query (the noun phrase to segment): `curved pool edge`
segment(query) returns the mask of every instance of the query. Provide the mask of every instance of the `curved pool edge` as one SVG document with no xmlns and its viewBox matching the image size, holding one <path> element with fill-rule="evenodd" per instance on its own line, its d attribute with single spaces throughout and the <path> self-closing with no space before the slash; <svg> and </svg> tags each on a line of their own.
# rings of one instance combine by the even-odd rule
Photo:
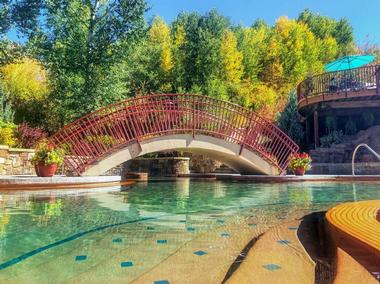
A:
<svg viewBox="0 0 380 284">
<path fill-rule="evenodd" d="M 333 242 L 336 253 L 336 278 L 337 282 L 350 279 L 350 282 L 357 274 L 358 270 L 371 275 L 374 281 L 380 270 L 380 223 L 378 219 L 380 208 L 380 200 L 365 201 L 346 203 L 341 204 L 330 209 L 326 214 L 326 218 L 329 232 Z"/>
<path fill-rule="evenodd" d="M 132 185 L 136 182 L 131 180 L 122 181 L 120 176 L 75 177 L 58 176 L 50 177 L 22 176 L 2 176 L 0 179 L 0 192 L 26 191 L 43 190 L 49 190 L 80 189 L 98 188 L 103 187 L 126 186 Z"/>
</svg>

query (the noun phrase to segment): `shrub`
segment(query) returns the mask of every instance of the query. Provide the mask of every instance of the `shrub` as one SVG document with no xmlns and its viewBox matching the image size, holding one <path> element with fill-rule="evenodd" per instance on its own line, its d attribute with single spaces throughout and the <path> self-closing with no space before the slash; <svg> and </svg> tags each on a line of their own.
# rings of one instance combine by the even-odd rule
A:
<svg viewBox="0 0 380 284">
<path fill-rule="evenodd" d="M 338 144 L 342 142 L 343 138 L 343 133 L 340 129 L 339 131 L 336 130 L 329 133 L 329 134 L 324 136 L 320 138 L 321 146 L 324 147 L 329 147 L 334 144 Z"/>
<path fill-rule="evenodd" d="M 357 130 L 356 122 L 354 120 L 350 119 L 346 122 L 345 127 L 345 134 L 348 135 L 352 135 L 356 134 Z"/>
<path fill-rule="evenodd" d="M 14 124 L 13 123 L 0 121 L 0 144 L 2 145 L 6 145 L 12 147 L 16 145 L 17 141 L 15 134 L 16 125 Z"/>
<path fill-rule="evenodd" d="M 30 126 L 26 123 L 21 123 L 17 128 L 15 132 L 15 135 L 17 139 L 17 143 L 19 147 L 28 148 L 34 148 L 39 140 L 43 139 L 47 137 L 47 134 L 42 128 L 38 127 L 32 127 Z"/>
<path fill-rule="evenodd" d="M 375 118 L 373 113 L 369 112 L 363 112 L 362 117 L 363 122 L 365 127 L 367 128 L 373 126 L 375 121 Z"/>
</svg>

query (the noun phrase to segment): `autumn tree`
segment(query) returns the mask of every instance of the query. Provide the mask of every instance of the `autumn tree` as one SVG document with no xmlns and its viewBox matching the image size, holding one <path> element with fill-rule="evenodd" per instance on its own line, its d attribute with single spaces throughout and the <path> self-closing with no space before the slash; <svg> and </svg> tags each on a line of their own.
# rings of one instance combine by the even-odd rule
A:
<svg viewBox="0 0 380 284">
<path fill-rule="evenodd" d="M 27 120 L 33 123 L 39 123 L 41 110 L 49 94 L 50 90 L 47 72 L 40 62 L 30 58 L 25 58 L 19 61 L 5 65 L 0 68 L 1 77 L 0 84 L 0 88 L 1 92 L 4 96 L 6 101 L 10 102 L 16 112 L 16 122 L 21 122 Z"/>
<path fill-rule="evenodd" d="M 237 40 L 234 33 L 230 30 L 226 30 L 223 35 L 221 40 L 220 49 L 220 54 L 222 66 L 222 75 L 225 81 L 231 84 L 236 85 L 240 83 L 243 75 L 243 56 L 242 52 L 237 49 Z"/>
</svg>

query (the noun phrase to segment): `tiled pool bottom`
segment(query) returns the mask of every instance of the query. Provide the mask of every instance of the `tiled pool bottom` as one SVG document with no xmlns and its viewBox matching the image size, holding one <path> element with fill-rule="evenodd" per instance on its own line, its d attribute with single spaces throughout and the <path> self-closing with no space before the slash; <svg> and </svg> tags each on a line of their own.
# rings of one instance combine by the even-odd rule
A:
<svg viewBox="0 0 380 284">
<path fill-rule="evenodd" d="M 0 283 L 212 283 L 220 283 L 233 262 L 250 239 L 271 227 L 316 211 L 325 210 L 338 203 L 357 200 L 380 199 L 379 185 L 359 184 L 261 184 L 189 181 L 185 179 L 175 182 L 160 182 L 134 186 L 125 191 L 95 192 L 76 194 L 59 193 L 0 195 Z M 291 264 L 275 263 L 276 267 L 263 263 L 262 270 L 275 271 Z"/>
</svg>

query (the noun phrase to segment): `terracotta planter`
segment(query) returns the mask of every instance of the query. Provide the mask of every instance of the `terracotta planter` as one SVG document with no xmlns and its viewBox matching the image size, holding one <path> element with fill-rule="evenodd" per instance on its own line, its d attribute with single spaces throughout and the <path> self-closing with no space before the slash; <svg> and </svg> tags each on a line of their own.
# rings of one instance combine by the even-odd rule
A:
<svg viewBox="0 0 380 284">
<path fill-rule="evenodd" d="M 53 177 L 57 170 L 57 164 L 46 165 L 42 164 L 38 164 L 34 166 L 36 167 L 35 168 L 37 176 L 42 177 Z"/>
<path fill-rule="evenodd" d="M 305 169 L 303 168 L 298 168 L 294 169 L 294 172 L 296 176 L 303 176 L 305 173 Z"/>
</svg>

